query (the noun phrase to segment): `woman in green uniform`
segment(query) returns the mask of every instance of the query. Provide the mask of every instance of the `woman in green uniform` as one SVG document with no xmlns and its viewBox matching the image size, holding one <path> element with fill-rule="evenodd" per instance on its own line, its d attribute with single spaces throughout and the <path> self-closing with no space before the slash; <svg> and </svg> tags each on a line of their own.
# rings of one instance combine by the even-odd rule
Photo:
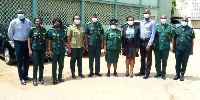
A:
<svg viewBox="0 0 200 100">
<path fill-rule="evenodd" d="M 37 16 L 34 20 L 34 23 L 36 27 L 32 27 L 29 31 L 29 36 L 28 40 L 29 56 L 32 57 L 33 57 L 33 85 L 36 86 L 38 85 L 37 81 L 37 77 L 38 65 L 39 67 L 39 80 L 41 84 L 44 84 L 43 75 L 44 63 L 45 51 L 48 51 L 46 50 L 47 38 L 46 40 L 47 34 L 46 29 L 40 26 L 42 23 L 42 19 L 38 17 Z"/>
<path fill-rule="evenodd" d="M 119 55 L 121 48 L 121 31 L 117 30 L 117 24 L 118 20 L 116 19 L 111 19 L 110 22 L 110 28 L 112 29 L 107 30 L 104 35 L 104 49 L 105 59 L 107 63 L 108 72 L 106 76 L 109 77 L 110 77 L 110 68 L 112 63 L 114 67 L 114 71 L 113 75 L 117 77 L 118 75 L 116 71 L 117 69 L 117 64 L 119 56 Z"/>
<path fill-rule="evenodd" d="M 69 26 L 67 34 L 68 38 L 67 41 L 68 39 L 68 53 L 71 53 L 70 68 L 71 68 L 72 78 L 75 79 L 76 79 L 75 72 L 75 63 L 77 59 L 78 72 L 78 76 L 82 77 L 83 79 L 84 77 L 84 75 L 82 73 L 82 59 L 84 47 L 84 29 L 80 24 L 80 17 L 79 15 L 75 15 L 73 18 L 73 20 L 74 24 L 70 26 Z"/>
<path fill-rule="evenodd" d="M 66 37 L 66 33 L 67 33 L 66 29 L 62 24 L 62 22 L 60 18 L 54 18 L 52 22 L 53 23 L 53 27 L 52 28 L 48 30 L 48 48 L 50 56 L 51 58 L 52 56 L 52 70 L 53 84 L 56 85 L 57 83 L 56 73 L 57 69 L 57 62 L 59 66 L 59 70 L 58 79 L 60 82 L 64 82 L 62 78 L 62 74 L 64 66 L 64 59 L 66 50 L 65 48 L 64 41 Z"/>
</svg>

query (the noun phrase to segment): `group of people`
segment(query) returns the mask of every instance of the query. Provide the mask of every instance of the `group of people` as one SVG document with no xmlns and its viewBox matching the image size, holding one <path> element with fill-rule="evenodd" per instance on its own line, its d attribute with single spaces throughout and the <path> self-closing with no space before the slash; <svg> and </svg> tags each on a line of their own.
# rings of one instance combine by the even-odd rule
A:
<svg viewBox="0 0 200 100">
<path fill-rule="evenodd" d="M 95 12 L 91 14 L 92 21 L 84 26 L 86 27 L 81 26 L 80 21 L 81 19 L 79 15 L 75 15 L 72 19 L 74 23 L 68 27 L 63 26 L 61 18 L 54 18 L 52 22 L 52 27 L 47 31 L 45 28 L 41 27 L 42 22 L 42 18 L 36 17 L 34 20 L 35 27 L 31 27 L 31 21 L 24 16 L 25 12 L 22 10 L 18 10 L 17 15 L 19 17 L 11 21 L 9 27 L 8 32 L 8 36 L 10 40 L 14 41 L 14 46 L 16 54 L 16 58 L 19 76 L 20 81 L 22 85 L 26 85 L 26 80 L 33 80 L 33 85 L 36 86 L 38 85 L 37 80 L 37 72 L 39 66 L 39 80 L 41 84 L 44 84 L 43 76 L 44 64 L 44 58 L 45 54 L 49 54 L 52 59 L 52 76 L 54 85 L 60 82 L 65 82 L 62 78 L 62 74 L 64 66 L 64 59 L 66 50 L 64 43 L 67 38 L 68 46 L 68 51 L 71 55 L 70 64 L 72 78 L 76 80 L 75 69 L 75 64 L 77 60 L 78 71 L 78 75 L 82 78 L 86 77 L 82 74 L 82 59 L 84 47 L 88 51 L 89 61 L 89 66 L 90 72 L 88 77 L 92 77 L 94 75 L 101 77 L 100 70 L 100 62 L 101 50 L 104 49 L 105 59 L 107 63 L 108 72 L 105 76 L 110 77 L 110 68 L 112 64 L 114 68 L 113 76 L 118 76 L 117 71 L 117 64 L 120 52 L 126 57 L 126 69 L 125 76 L 132 78 L 133 76 L 133 70 L 135 62 L 135 57 L 139 56 L 138 52 L 140 51 L 141 61 L 141 67 L 139 72 L 134 75 L 139 76 L 144 75 L 143 79 L 148 79 L 150 72 L 152 64 L 152 52 L 154 49 L 155 55 L 155 65 L 157 74 L 153 77 L 162 77 L 165 81 L 166 77 L 166 71 L 167 61 L 169 53 L 170 47 L 170 42 L 172 45 L 171 50 L 175 53 L 176 63 L 175 67 L 176 73 L 174 80 L 180 79 L 180 81 L 184 81 L 184 76 L 189 56 L 193 54 L 193 40 L 195 36 L 193 29 L 188 26 L 188 18 L 183 18 L 182 21 L 181 26 L 173 29 L 171 25 L 167 24 L 167 16 L 163 14 L 160 18 L 160 23 L 156 25 L 156 22 L 149 17 L 151 13 L 149 9 L 145 9 L 143 14 L 145 19 L 140 22 L 140 26 L 134 25 L 134 16 L 129 16 L 126 18 L 127 24 L 123 26 L 120 31 L 118 27 L 118 19 L 110 19 L 110 29 L 104 32 L 103 26 L 99 23 L 97 14 Z M 33 79 L 28 76 L 29 63 L 30 57 L 33 57 Z M 59 65 L 58 72 L 58 78 L 57 75 L 57 64 Z M 93 65 L 95 58 L 95 72 Z"/>
</svg>

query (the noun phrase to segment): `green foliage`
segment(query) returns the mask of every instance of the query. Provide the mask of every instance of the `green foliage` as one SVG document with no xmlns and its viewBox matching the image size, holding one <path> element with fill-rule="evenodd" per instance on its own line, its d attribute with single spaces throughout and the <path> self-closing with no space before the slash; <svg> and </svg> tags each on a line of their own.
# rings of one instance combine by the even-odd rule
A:
<svg viewBox="0 0 200 100">
<path fill-rule="evenodd" d="M 176 0 L 172 0 L 172 4 L 171 13 L 172 16 L 174 13 L 175 8 L 176 10 Z"/>
</svg>

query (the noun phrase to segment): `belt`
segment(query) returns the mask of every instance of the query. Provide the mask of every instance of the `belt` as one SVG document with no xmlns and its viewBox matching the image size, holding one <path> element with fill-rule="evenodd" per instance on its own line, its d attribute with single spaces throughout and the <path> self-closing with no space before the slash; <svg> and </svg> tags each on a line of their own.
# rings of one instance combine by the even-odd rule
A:
<svg viewBox="0 0 200 100">
<path fill-rule="evenodd" d="M 141 38 L 142 41 L 149 41 L 151 39 L 149 38 L 145 38 L 143 39 Z"/>
<path fill-rule="evenodd" d="M 14 41 L 21 42 L 28 42 L 28 40 L 22 41 L 18 40 L 14 40 Z"/>
</svg>

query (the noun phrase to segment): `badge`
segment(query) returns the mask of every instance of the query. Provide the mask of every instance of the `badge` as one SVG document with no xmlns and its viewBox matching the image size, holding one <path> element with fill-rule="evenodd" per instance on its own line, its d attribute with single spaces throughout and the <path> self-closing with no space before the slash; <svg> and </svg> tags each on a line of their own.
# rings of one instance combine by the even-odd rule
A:
<svg viewBox="0 0 200 100">
<path fill-rule="evenodd" d="M 92 33 L 92 30 L 89 32 Z"/>
<path fill-rule="evenodd" d="M 36 37 L 33 38 L 36 39 Z"/>
</svg>

